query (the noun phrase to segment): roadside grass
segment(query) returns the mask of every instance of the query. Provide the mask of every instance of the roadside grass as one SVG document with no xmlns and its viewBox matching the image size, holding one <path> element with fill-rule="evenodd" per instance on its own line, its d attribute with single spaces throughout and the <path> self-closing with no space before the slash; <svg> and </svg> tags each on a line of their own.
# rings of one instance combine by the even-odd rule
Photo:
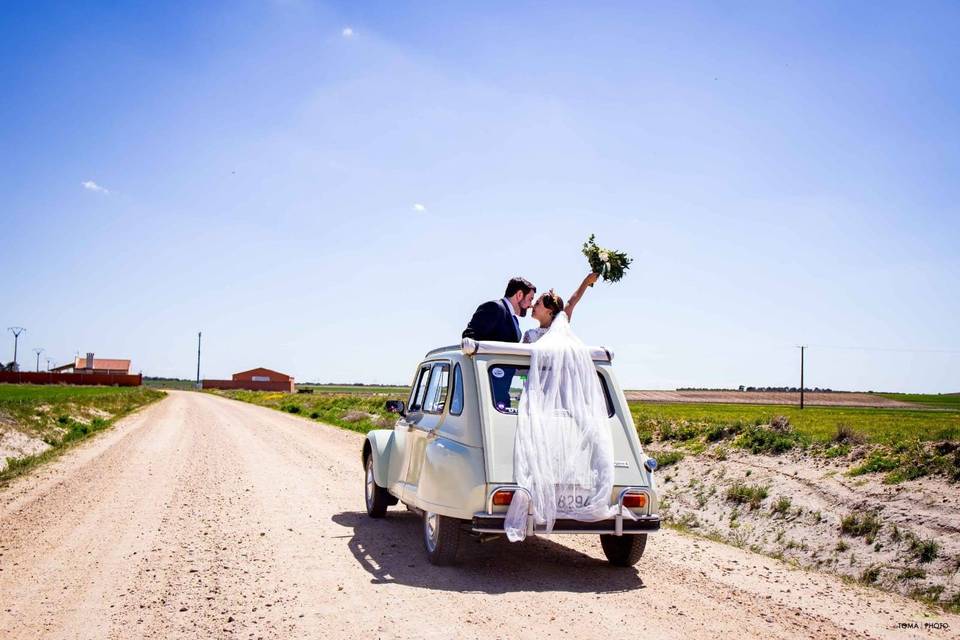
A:
<svg viewBox="0 0 960 640">
<path fill-rule="evenodd" d="M 401 397 L 407 397 L 410 391 L 409 387 L 401 386 L 354 385 L 328 385 L 296 384 L 296 390 L 304 389 L 314 393 L 354 394 L 375 395 L 397 395 Z"/>
<path fill-rule="evenodd" d="M 210 390 L 205 392 L 246 402 L 290 413 L 364 434 L 375 429 L 392 428 L 397 417 L 387 412 L 384 407 L 387 396 L 371 394 L 326 392 L 314 394 L 296 394 L 238 390 Z"/>
<path fill-rule="evenodd" d="M 2 423 L 46 442 L 51 448 L 39 454 L 17 458 L 7 458 L 7 467 L 0 472 L 0 482 L 5 482 L 57 456 L 74 444 L 109 427 L 117 420 L 139 408 L 163 398 L 163 392 L 143 387 L 84 387 L 61 385 L 14 385 L 0 384 L 0 419 Z"/>
</svg>

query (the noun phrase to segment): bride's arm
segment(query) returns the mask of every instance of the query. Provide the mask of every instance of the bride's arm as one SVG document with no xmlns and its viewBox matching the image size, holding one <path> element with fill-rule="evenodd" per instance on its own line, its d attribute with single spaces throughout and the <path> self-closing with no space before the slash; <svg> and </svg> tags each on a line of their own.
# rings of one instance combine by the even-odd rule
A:
<svg viewBox="0 0 960 640">
<path fill-rule="evenodd" d="M 599 274 L 591 273 L 587 276 L 586 276 L 574 294 L 570 298 L 564 309 L 568 319 L 572 318 L 572 314 L 575 307 L 582 297 L 588 287 L 592 286 L 599 279 Z"/>
</svg>

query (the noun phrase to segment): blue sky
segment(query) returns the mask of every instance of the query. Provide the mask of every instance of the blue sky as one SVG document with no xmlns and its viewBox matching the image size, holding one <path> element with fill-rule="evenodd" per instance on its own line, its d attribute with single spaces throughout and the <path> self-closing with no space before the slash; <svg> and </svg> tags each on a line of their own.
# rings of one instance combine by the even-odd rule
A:
<svg viewBox="0 0 960 640">
<path fill-rule="evenodd" d="M 586 271 L 580 246 L 589 235 L 636 258 L 624 281 L 591 289 L 576 313 L 574 327 L 587 342 L 612 345 L 623 384 L 636 388 L 797 384 L 798 344 L 809 344 L 807 383 L 827 388 L 959 392 L 960 172 L 960 8 L 954 3 L 841 3 L 595 4 L 325 3 L 289 0 L 210 3 L 26 3 L 7 10 L 0 26 L 0 180 L 3 250 L 0 256 L 0 325 L 24 325 L 20 363 L 33 362 L 33 346 L 62 363 L 78 351 L 131 359 L 144 374 L 193 377 L 197 330 L 204 331 L 203 376 L 217 377 L 262 364 L 305 380 L 407 383 L 417 359 L 429 348 L 455 342 L 477 303 L 500 296 L 506 279 L 517 273 L 568 296 Z M 12 336 L 6 334 L 1 358 L 12 358 Z"/>
</svg>

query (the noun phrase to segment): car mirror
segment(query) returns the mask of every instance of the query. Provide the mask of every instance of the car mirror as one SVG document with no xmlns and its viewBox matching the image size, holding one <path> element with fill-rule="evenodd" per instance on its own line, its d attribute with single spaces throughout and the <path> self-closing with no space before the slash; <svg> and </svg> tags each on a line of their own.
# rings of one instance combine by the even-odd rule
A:
<svg viewBox="0 0 960 640">
<path fill-rule="evenodd" d="M 404 401 L 400 400 L 388 400 L 385 405 L 386 411 L 390 413 L 395 413 L 404 416 L 405 414 L 405 405 Z"/>
</svg>

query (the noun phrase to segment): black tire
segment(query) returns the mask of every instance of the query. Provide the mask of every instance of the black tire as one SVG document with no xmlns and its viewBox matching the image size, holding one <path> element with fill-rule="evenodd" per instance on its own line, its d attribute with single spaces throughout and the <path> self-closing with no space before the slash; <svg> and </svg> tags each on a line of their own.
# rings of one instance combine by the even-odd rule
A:
<svg viewBox="0 0 960 640">
<path fill-rule="evenodd" d="M 385 489 L 376 484 L 373 475 L 373 463 L 372 454 L 366 457 L 364 474 L 365 482 L 365 502 L 368 515 L 373 518 L 381 518 L 385 515 L 387 508 L 391 503 L 391 494 Z"/>
<path fill-rule="evenodd" d="M 610 564 L 615 566 L 628 567 L 635 565 L 641 558 L 644 552 L 647 539 L 647 534 L 617 536 L 611 535 L 600 535 L 601 546 Z"/>
<path fill-rule="evenodd" d="M 429 512 L 423 512 L 423 540 L 428 559 L 433 564 L 439 566 L 455 564 L 461 536 L 460 520 Z"/>
</svg>

